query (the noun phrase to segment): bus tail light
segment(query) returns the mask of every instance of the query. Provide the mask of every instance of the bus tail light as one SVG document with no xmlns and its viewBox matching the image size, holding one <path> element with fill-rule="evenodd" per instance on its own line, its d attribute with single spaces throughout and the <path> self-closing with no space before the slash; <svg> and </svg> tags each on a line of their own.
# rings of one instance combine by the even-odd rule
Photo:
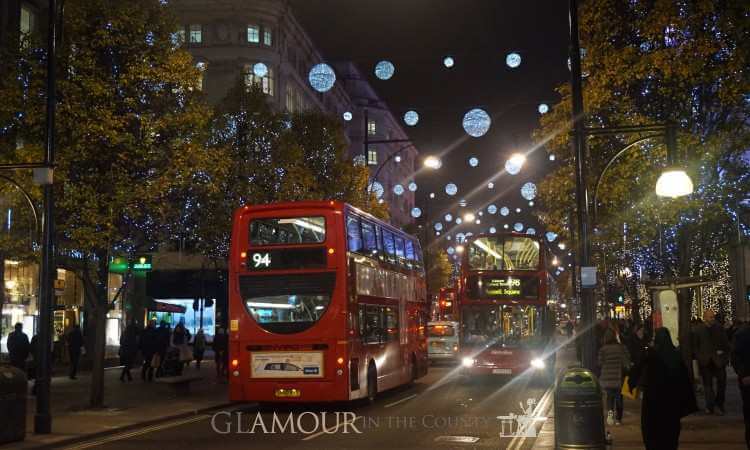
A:
<svg viewBox="0 0 750 450">
<path fill-rule="evenodd" d="M 332 248 L 328 248 L 328 254 L 333 255 L 335 253 L 335 249 L 331 247 Z"/>
<path fill-rule="evenodd" d="M 239 363 L 238 359 L 232 359 L 231 364 L 232 368 L 234 369 L 238 368 L 239 364 Z"/>
<path fill-rule="evenodd" d="M 339 357 L 337 360 L 337 364 L 339 365 L 343 365 L 344 361 L 344 358 L 343 357 Z"/>
</svg>

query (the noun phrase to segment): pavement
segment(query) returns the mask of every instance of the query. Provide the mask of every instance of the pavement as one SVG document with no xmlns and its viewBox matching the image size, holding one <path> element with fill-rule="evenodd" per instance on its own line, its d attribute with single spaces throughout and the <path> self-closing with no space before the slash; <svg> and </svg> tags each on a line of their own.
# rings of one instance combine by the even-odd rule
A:
<svg viewBox="0 0 750 450">
<path fill-rule="evenodd" d="M 25 441 L 0 446 L 0 449 L 55 448 L 97 436 L 145 426 L 163 421 L 191 416 L 228 405 L 227 384 L 221 380 L 217 380 L 213 361 L 203 361 L 200 371 L 193 364 L 183 374 L 199 374 L 203 379 L 192 383 L 190 392 L 186 395 L 176 395 L 170 386 L 156 382 L 145 383 L 140 380 L 140 369 L 131 369 L 134 381 L 123 383 L 119 380 L 121 369 L 116 367 L 105 369 L 105 407 L 94 409 L 88 407 L 91 374 L 87 372 L 80 373 L 75 381 L 65 376 L 53 376 L 51 384 L 51 394 L 52 434 L 33 434 L 33 423 L 36 397 L 28 396 L 27 401 L 27 433 Z M 29 391 L 33 383 L 29 382 Z"/>
<path fill-rule="evenodd" d="M 744 423 L 742 415 L 741 400 L 737 384 L 737 376 L 731 368 L 727 368 L 728 375 L 725 408 L 725 416 L 707 415 L 701 412 L 694 414 L 682 419 L 682 427 L 680 437 L 680 450 L 704 450 L 721 448 L 723 450 L 747 450 L 744 440 Z M 606 430 L 610 433 L 612 444 L 608 449 L 627 450 L 644 449 L 640 425 L 641 401 L 625 398 L 622 426 L 605 426 Z M 549 412 L 547 421 L 543 424 L 533 448 L 535 450 L 546 450 L 554 448 L 554 406 Z M 697 395 L 698 405 L 701 409 L 705 405 L 703 395 L 700 391 Z"/>
</svg>

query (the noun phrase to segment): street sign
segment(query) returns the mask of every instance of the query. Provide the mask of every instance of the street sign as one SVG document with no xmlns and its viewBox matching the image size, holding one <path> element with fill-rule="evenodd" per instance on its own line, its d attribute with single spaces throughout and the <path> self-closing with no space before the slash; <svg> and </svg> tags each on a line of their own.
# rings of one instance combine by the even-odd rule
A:
<svg viewBox="0 0 750 450">
<path fill-rule="evenodd" d="M 132 269 L 138 271 L 147 271 L 152 270 L 152 259 L 151 255 L 142 255 L 136 257 L 134 263 L 133 261 Z"/>
<path fill-rule="evenodd" d="M 590 288 L 595 287 L 597 282 L 596 277 L 596 266 L 584 266 L 580 268 L 580 272 L 581 286 L 585 288 Z"/>
</svg>

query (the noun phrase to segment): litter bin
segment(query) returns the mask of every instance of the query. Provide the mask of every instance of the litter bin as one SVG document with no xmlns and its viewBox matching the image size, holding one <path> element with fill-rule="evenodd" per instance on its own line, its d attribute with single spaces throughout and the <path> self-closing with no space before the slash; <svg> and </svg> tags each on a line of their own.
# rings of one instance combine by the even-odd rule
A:
<svg viewBox="0 0 750 450">
<path fill-rule="evenodd" d="M 25 373 L 12 366 L 0 366 L 0 444 L 2 444 L 24 440 L 26 432 L 26 402 L 27 378 Z"/>
<path fill-rule="evenodd" d="M 606 443 L 601 389 L 595 375 L 587 369 L 579 368 L 572 368 L 565 371 L 558 380 L 555 392 L 555 433 L 556 449 L 605 449 Z"/>
</svg>

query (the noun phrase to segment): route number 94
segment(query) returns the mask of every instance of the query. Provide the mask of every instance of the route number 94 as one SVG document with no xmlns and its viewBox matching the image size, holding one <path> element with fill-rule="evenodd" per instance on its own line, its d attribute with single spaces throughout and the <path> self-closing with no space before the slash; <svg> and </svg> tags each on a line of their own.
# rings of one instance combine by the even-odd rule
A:
<svg viewBox="0 0 750 450">
<path fill-rule="evenodd" d="M 270 267 L 271 263 L 271 258 L 269 253 L 253 253 L 252 256 L 253 268 L 266 268 Z"/>
</svg>

